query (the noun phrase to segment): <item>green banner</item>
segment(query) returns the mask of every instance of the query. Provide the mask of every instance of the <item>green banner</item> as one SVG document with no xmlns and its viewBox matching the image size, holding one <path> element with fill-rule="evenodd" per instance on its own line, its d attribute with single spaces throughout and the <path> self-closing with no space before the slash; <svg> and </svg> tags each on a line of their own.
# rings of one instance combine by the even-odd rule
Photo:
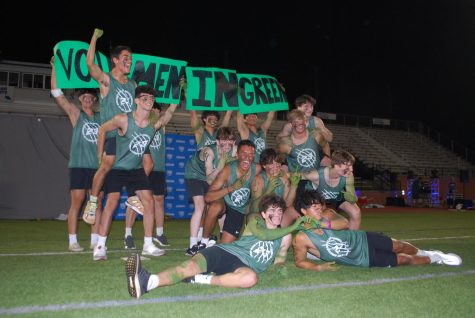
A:
<svg viewBox="0 0 475 318">
<path fill-rule="evenodd" d="M 187 89 L 186 108 L 189 110 L 213 110 L 217 111 L 238 110 L 238 84 L 236 71 L 216 68 L 210 68 L 186 67 Z"/>
<path fill-rule="evenodd" d="M 289 106 L 287 100 L 287 96 L 275 78 L 267 75 L 243 74 L 238 74 L 239 92 L 239 109 L 241 114 L 256 113 L 284 110 L 288 110 Z"/>
<path fill-rule="evenodd" d="M 181 91 L 179 85 L 180 77 L 184 75 L 187 62 L 140 54 L 133 54 L 133 63 L 129 77 L 134 79 L 139 84 L 148 84 L 154 87 L 158 93 L 157 101 L 163 103 L 178 103 L 180 99 L 180 95 Z M 55 59 L 55 65 L 58 87 L 63 88 L 97 88 L 98 84 L 89 74 L 86 63 L 86 57 L 89 44 L 78 41 L 61 41 L 55 45 L 54 49 Z M 109 68 L 108 59 L 101 52 L 96 52 L 95 61 L 104 72 L 109 72 Z"/>
<path fill-rule="evenodd" d="M 234 110 L 238 109 L 242 114 L 267 112 L 275 110 L 288 110 L 289 108 L 286 95 L 275 78 L 267 75 L 244 74 L 240 74 L 233 70 L 229 70 L 216 68 L 210 68 L 186 67 L 187 87 L 186 109 L 190 110 L 213 110 L 217 111 Z"/>
</svg>

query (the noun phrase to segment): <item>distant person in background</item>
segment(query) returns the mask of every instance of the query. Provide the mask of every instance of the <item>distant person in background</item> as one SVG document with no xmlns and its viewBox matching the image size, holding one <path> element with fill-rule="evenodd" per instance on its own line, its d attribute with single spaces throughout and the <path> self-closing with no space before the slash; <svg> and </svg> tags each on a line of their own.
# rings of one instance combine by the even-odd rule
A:
<svg viewBox="0 0 475 318">
<path fill-rule="evenodd" d="M 228 127 L 229 125 L 232 114 L 232 111 L 226 111 L 225 115 L 221 124 L 219 124 L 220 118 L 220 113 L 216 111 L 203 111 L 201 114 L 201 120 L 200 120 L 196 111 L 194 110 L 190 110 L 190 115 L 191 127 L 194 134 L 197 146 L 197 150 L 201 150 L 204 146 L 209 146 L 216 143 L 216 130 L 220 127 Z"/>
<path fill-rule="evenodd" d="M 334 271 L 338 269 L 334 264 L 350 265 L 364 267 L 391 267 L 405 265 L 421 265 L 433 263 L 457 266 L 462 264 L 462 260 L 458 255 L 451 253 L 444 253 L 440 251 L 428 251 L 419 249 L 407 242 L 394 239 L 380 233 L 357 230 L 333 230 L 333 221 L 329 222 L 324 216 L 325 202 L 318 192 L 314 190 L 304 192 L 295 203 L 295 208 L 303 215 L 317 220 L 322 228 L 300 230 L 293 239 L 294 257 L 295 265 L 300 268 L 315 271 Z M 310 253 L 328 263 L 316 263 L 309 260 L 307 253 Z M 341 217 L 340 222 L 345 220 Z"/>
<path fill-rule="evenodd" d="M 455 208 L 455 201 L 456 185 L 455 181 L 453 177 L 451 177 L 449 182 L 448 185 L 447 198 L 446 200 L 447 206 L 450 210 L 451 209 Z"/>
<path fill-rule="evenodd" d="M 321 164 L 323 166 L 330 166 L 330 144 L 333 139 L 333 135 L 331 131 L 325 126 L 322 120 L 318 117 L 313 115 L 314 111 L 314 107 L 316 103 L 316 99 L 309 95 L 304 94 L 296 98 L 294 105 L 296 109 L 300 110 L 305 114 L 306 118 L 306 128 L 311 129 L 317 129 L 320 133 L 326 142 L 322 147 L 322 150 L 320 154 Z M 290 136 L 292 129 L 292 125 L 289 121 L 288 123 L 284 125 L 281 131 L 277 137 L 279 139 L 286 136 Z"/>
<path fill-rule="evenodd" d="M 423 187 L 421 178 L 418 175 L 414 180 L 412 184 L 411 191 L 412 203 L 412 207 L 418 207 L 421 195 L 422 187 Z"/>
<path fill-rule="evenodd" d="M 70 149 L 70 154 L 68 166 L 69 170 L 71 203 L 68 213 L 69 250 L 73 252 L 80 252 L 85 249 L 79 245 L 77 238 L 77 230 L 78 218 L 82 204 L 86 198 L 87 192 L 91 189 L 93 177 L 98 167 L 97 148 L 97 136 L 100 123 L 99 113 L 94 111 L 93 107 L 97 98 L 97 91 L 93 89 L 85 89 L 79 91 L 78 97 L 81 107 L 79 108 L 65 97 L 61 89 L 57 87 L 56 75 L 53 56 L 51 60 L 52 69 L 51 78 L 51 91 L 56 103 L 67 115 L 73 127 L 73 131 Z M 91 238 L 90 245 L 92 249 L 97 244 L 98 236 L 99 224 L 97 223 L 91 226 Z M 99 199 L 98 210 L 99 217 L 101 213 L 101 205 Z M 102 198 L 102 193 L 98 196 Z"/>
<path fill-rule="evenodd" d="M 112 69 L 109 73 L 105 73 L 95 62 L 96 41 L 103 35 L 103 31 L 99 29 L 95 29 L 87 52 L 86 61 L 89 72 L 92 77 L 99 84 L 100 96 L 99 103 L 101 116 L 101 123 L 106 122 L 116 115 L 122 113 L 129 113 L 137 107 L 134 103 L 134 91 L 137 85 L 135 81 L 128 78 L 132 64 L 132 52 L 130 48 L 126 46 L 117 46 L 111 50 L 111 55 Z M 104 154 L 101 154 L 100 165 L 94 176 L 90 198 L 85 208 L 83 215 L 83 219 L 86 223 L 95 224 L 95 214 L 98 201 L 97 197 L 103 185 L 106 174 L 109 172 L 114 164 L 116 156 L 116 141 L 117 131 L 112 131 L 107 134 L 107 138 L 104 149 Z"/>
<path fill-rule="evenodd" d="M 251 113 L 242 115 L 238 110 L 237 114 L 236 121 L 241 140 L 249 140 L 253 142 L 256 147 L 255 159 L 255 163 L 259 163 L 259 157 L 263 150 L 267 148 L 266 143 L 266 139 L 267 133 L 272 123 L 275 113 L 275 111 L 268 112 L 265 120 L 258 128 L 257 125 L 258 117 L 256 113 Z"/>
</svg>

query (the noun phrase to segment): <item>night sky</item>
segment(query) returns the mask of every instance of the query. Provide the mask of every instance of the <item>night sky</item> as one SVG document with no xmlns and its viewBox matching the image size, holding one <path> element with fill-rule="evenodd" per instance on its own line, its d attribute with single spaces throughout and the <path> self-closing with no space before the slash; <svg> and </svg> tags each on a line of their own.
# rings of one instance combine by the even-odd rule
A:
<svg viewBox="0 0 475 318">
<path fill-rule="evenodd" d="M 26 18 L 24 9 L 12 4 L 2 4 L 0 58 L 8 60 L 48 63 L 54 44 L 62 40 L 89 41 L 95 27 L 103 29 L 105 33 L 98 43 L 98 50 L 108 56 L 109 47 L 121 44 L 129 45 L 134 52 L 188 61 L 189 66 L 230 68 L 242 73 L 274 75 L 285 86 L 290 102 L 297 96 L 304 93 L 318 96 L 318 110 L 323 111 L 422 121 L 465 144 L 475 149 L 474 133 L 470 130 L 475 113 L 475 2 L 467 0 L 404 1 L 312 1 L 312 9 L 293 1 L 286 6 L 278 7 L 274 5 L 256 7 L 240 2 L 217 2 L 216 6 L 203 9 L 200 4 L 178 4 L 134 7 L 133 2 L 126 6 L 111 5 L 106 8 L 89 7 L 84 2 L 73 4 L 78 8 L 74 10 L 61 9 L 63 2 L 56 6 L 43 2 L 29 10 L 37 14 L 36 18 Z"/>
</svg>

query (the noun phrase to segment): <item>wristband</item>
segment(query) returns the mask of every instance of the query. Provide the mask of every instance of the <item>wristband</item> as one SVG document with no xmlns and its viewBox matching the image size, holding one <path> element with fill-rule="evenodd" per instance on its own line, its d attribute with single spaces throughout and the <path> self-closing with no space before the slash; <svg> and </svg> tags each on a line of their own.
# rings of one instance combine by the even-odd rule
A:
<svg viewBox="0 0 475 318">
<path fill-rule="evenodd" d="M 52 89 L 51 92 L 52 96 L 56 98 L 62 95 L 63 95 L 63 93 L 61 89 L 57 88 L 58 89 Z"/>
<path fill-rule="evenodd" d="M 327 221 L 327 229 L 331 229 L 331 221 L 329 218 Z"/>
</svg>

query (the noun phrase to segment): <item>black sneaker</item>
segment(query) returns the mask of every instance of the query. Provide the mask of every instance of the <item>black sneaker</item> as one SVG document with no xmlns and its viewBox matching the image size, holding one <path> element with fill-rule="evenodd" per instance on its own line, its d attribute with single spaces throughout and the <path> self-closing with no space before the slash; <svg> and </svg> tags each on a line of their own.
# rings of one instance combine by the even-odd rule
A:
<svg viewBox="0 0 475 318">
<path fill-rule="evenodd" d="M 199 252 L 199 251 L 204 249 L 206 248 L 206 244 L 202 243 L 198 243 L 187 249 L 185 255 L 189 256 L 193 256 Z"/>
<path fill-rule="evenodd" d="M 162 235 L 160 236 L 157 235 L 153 237 L 153 241 L 157 242 L 160 246 L 168 246 L 170 245 L 166 236 L 164 235 Z"/>
<path fill-rule="evenodd" d="M 128 235 L 130 236 L 127 236 L 124 240 L 124 245 L 125 249 L 136 249 L 136 247 L 132 236 Z"/>
<path fill-rule="evenodd" d="M 191 277 L 186 278 L 182 280 L 182 282 L 187 283 L 189 283 L 194 284 L 195 282 L 195 276 L 191 276 Z"/>
<path fill-rule="evenodd" d="M 125 269 L 127 278 L 128 289 L 129 293 L 132 297 L 139 298 L 144 294 L 148 292 L 147 287 L 148 282 L 150 275 L 146 270 L 142 268 L 139 254 L 132 254 L 126 261 Z"/>
</svg>

